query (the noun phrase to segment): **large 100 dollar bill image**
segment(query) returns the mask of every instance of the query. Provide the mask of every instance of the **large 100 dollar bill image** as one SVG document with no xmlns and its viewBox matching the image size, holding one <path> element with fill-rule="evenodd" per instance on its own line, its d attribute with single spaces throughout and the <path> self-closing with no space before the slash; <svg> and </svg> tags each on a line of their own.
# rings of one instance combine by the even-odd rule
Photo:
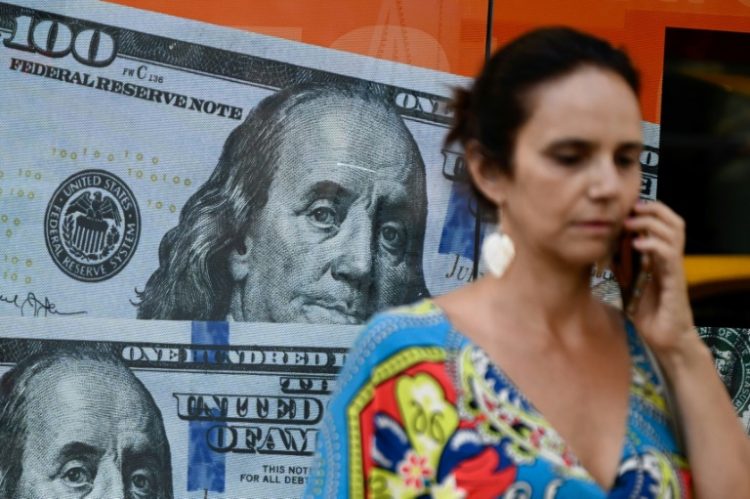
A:
<svg viewBox="0 0 750 499">
<path fill-rule="evenodd" d="M 462 171 L 461 154 L 442 145 L 451 115 L 448 105 L 452 87 L 465 83 L 464 78 L 93 1 L 55 2 L 29 0 L 0 4 L 0 93 L 3 108 L 0 159 L 0 315 L 42 316 L 76 314 L 93 317 L 361 324 L 376 310 L 449 290 L 470 278 L 475 225 L 460 184 L 453 181 Z"/>
<path fill-rule="evenodd" d="M 0 495 L 3 499 L 75 497 L 165 499 L 229 498 L 234 499 L 301 498 L 313 460 L 317 432 L 338 373 L 357 329 L 351 326 L 166 321 L 0 318 L 0 434 L 3 450 L 0 454 Z"/>
</svg>

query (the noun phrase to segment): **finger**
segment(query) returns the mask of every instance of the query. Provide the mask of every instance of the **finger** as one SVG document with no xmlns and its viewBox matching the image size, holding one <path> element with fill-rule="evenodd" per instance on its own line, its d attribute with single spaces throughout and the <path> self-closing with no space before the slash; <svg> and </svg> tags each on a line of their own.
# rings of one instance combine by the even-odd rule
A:
<svg viewBox="0 0 750 499">
<path fill-rule="evenodd" d="M 677 229 L 684 230 L 685 222 L 681 217 L 665 204 L 659 201 L 654 201 L 650 202 L 638 202 L 633 208 L 636 214 L 654 216 L 663 220 L 669 225 Z"/>
<path fill-rule="evenodd" d="M 640 236 L 632 241 L 635 249 L 646 255 L 650 255 L 652 262 L 672 272 L 681 271 L 682 267 L 682 256 L 681 252 L 676 251 L 673 245 L 659 238 L 650 236 Z"/>
<path fill-rule="evenodd" d="M 641 215 L 650 215 L 662 219 L 669 225 L 679 229 L 684 230 L 685 221 L 681 217 L 665 204 L 658 201 L 645 203 L 640 202 L 635 205 L 633 209 L 636 214 Z"/>
<path fill-rule="evenodd" d="M 668 224 L 659 218 L 651 216 L 636 216 L 626 220 L 624 225 L 627 230 L 640 233 L 647 233 L 648 235 L 660 238 L 676 246 L 682 251 L 684 243 L 684 233 L 672 226 Z"/>
</svg>

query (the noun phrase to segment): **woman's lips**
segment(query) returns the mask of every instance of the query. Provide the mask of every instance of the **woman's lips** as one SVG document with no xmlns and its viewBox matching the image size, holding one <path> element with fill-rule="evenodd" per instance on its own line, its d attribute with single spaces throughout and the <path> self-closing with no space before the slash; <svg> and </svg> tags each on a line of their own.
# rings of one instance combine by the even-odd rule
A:
<svg viewBox="0 0 750 499">
<path fill-rule="evenodd" d="M 581 225 L 592 226 L 605 226 L 609 227 L 614 226 L 614 222 L 605 220 L 589 220 L 585 221 L 579 222 L 577 223 Z"/>
<path fill-rule="evenodd" d="M 590 233 L 600 234 L 608 234 L 615 230 L 616 225 L 613 221 L 605 220 L 600 220 L 596 219 L 594 220 L 588 220 L 577 222 L 574 225 L 575 227 Z"/>
</svg>

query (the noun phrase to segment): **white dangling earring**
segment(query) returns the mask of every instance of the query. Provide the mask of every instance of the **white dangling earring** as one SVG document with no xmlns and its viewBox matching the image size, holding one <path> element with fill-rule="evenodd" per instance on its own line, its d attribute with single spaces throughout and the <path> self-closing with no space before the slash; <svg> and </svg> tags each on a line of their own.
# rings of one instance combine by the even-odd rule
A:
<svg viewBox="0 0 750 499">
<path fill-rule="evenodd" d="M 489 271 L 494 277 L 499 278 L 503 276 L 515 255 L 515 250 L 513 242 L 508 235 L 503 232 L 498 223 L 498 230 L 485 237 L 482 246 L 482 258 Z"/>
</svg>

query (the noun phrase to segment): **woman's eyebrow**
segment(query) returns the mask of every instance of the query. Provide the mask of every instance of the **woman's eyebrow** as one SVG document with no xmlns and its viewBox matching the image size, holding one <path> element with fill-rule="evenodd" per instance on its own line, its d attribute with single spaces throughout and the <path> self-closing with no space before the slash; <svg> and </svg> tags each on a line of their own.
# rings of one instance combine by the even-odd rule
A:
<svg viewBox="0 0 750 499">
<path fill-rule="evenodd" d="M 644 149 L 645 145 L 643 142 L 639 141 L 631 141 L 629 142 L 625 142 L 619 145 L 620 150 L 621 149 L 633 149 L 640 150 Z"/>
<path fill-rule="evenodd" d="M 593 142 L 578 138 L 564 138 L 560 139 L 557 139 L 548 144 L 546 148 L 548 149 L 565 148 L 563 147 L 580 148 L 590 147 L 594 144 Z"/>
<path fill-rule="evenodd" d="M 552 151 L 558 149 L 570 148 L 573 149 L 590 149 L 596 146 L 595 142 L 577 138 L 564 138 L 562 139 L 558 139 L 552 142 L 545 147 L 545 151 Z M 642 149 L 645 144 L 641 141 L 627 141 L 617 145 L 619 149 Z"/>
</svg>

